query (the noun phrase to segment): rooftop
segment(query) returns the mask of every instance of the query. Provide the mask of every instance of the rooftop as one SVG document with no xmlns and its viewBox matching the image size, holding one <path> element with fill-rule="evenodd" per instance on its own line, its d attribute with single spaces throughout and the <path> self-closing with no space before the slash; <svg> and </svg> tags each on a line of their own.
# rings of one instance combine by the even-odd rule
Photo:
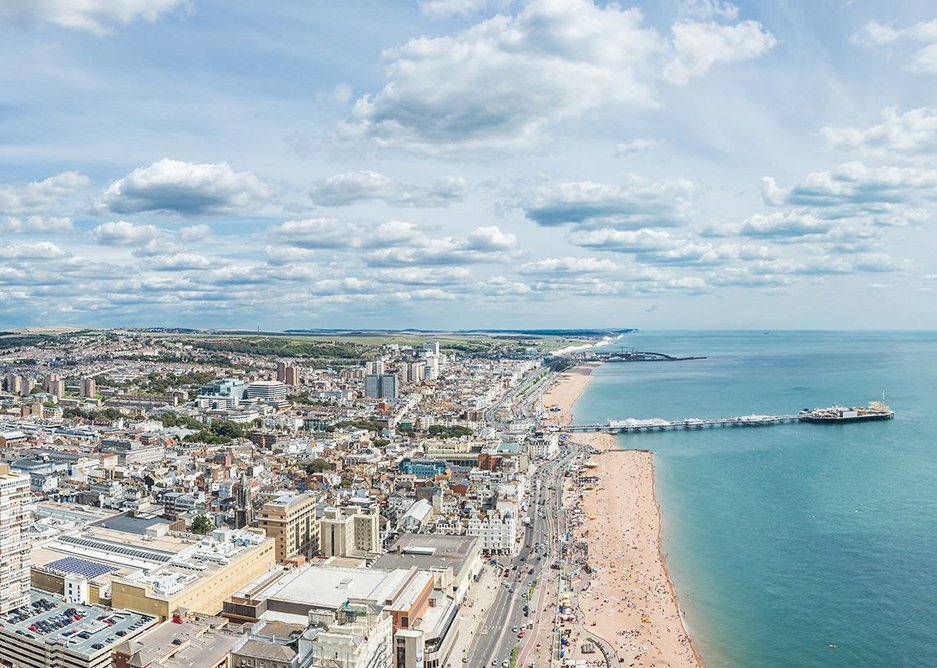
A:
<svg viewBox="0 0 937 668">
<path fill-rule="evenodd" d="M 374 563 L 375 568 L 390 569 L 408 569 L 414 567 L 421 569 L 444 569 L 450 566 L 456 577 L 460 576 L 464 568 L 468 567 L 478 547 L 478 538 L 471 536 L 455 536 L 407 533 L 402 535 L 389 547 L 388 552 Z"/>
<path fill-rule="evenodd" d="M 228 634 L 224 635 L 213 630 L 224 625 L 227 621 L 213 616 L 194 620 L 186 620 L 181 623 L 168 621 L 153 629 L 143 637 L 125 642 L 115 650 L 131 658 L 130 666 L 148 666 L 154 663 L 162 668 L 199 668 L 214 665 L 231 651 L 238 641 L 236 636 Z"/>
<path fill-rule="evenodd" d="M 147 536 L 99 526 L 89 530 L 64 534 L 32 550 L 31 558 L 34 568 L 62 572 L 62 565 L 80 565 L 92 581 L 100 585 L 117 578 L 154 584 L 154 594 L 168 596 L 188 586 L 201 578 L 213 575 L 232 561 L 267 540 L 258 534 L 244 531 L 215 532 L 212 536 L 202 537 L 186 534 L 170 534 L 158 536 Z"/>
<path fill-rule="evenodd" d="M 265 587 L 252 583 L 235 596 L 248 598 L 247 593 L 251 591 L 253 600 L 274 600 L 300 604 L 309 609 L 315 608 L 338 609 L 349 599 L 370 600 L 382 605 L 391 598 L 407 578 L 408 572 L 404 570 L 385 570 L 370 568 L 339 568 L 316 566 L 306 566 L 288 572 Z"/>
</svg>

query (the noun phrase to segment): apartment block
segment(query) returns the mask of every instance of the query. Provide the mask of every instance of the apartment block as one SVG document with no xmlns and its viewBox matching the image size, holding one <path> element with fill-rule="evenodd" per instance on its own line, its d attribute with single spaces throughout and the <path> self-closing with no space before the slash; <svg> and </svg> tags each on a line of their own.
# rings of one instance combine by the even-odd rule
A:
<svg viewBox="0 0 937 668">
<path fill-rule="evenodd" d="M 0 464 L 0 574 L 2 574 L 2 594 L 0 594 L 0 615 L 29 603 L 30 571 L 30 552 L 29 529 L 32 522 L 31 509 L 30 474 L 12 470 L 7 464 Z"/>
<path fill-rule="evenodd" d="M 276 559 L 279 563 L 288 558 L 299 555 L 307 557 L 313 557 L 319 549 L 319 526 L 316 515 L 317 496 L 311 494 L 282 494 L 265 503 L 257 510 L 256 519 L 258 526 L 265 530 L 267 536 L 276 539 Z"/>
<path fill-rule="evenodd" d="M 326 557 L 355 557 L 360 558 L 381 553 L 381 547 L 378 509 L 376 505 L 364 507 L 330 507 L 325 509 L 325 514 L 320 523 L 320 555 Z"/>
</svg>

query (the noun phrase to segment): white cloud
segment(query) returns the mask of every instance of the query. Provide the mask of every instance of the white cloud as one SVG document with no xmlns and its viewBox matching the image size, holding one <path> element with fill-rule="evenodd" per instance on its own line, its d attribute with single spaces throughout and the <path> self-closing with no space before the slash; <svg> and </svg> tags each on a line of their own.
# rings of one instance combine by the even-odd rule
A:
<svg viewBox="0 0 937 668">
<path fill-rule="evenodd" d="M 488 226 L 475 229 L 462 239 L 451 237 L 439 239 L 422 239 L 418 242 L 403 246 L 394 246 L 375 251 L 364 256 L 366 263 L 373 266 L 395 266 L 418 265 L 452 266 L 466 264 L 503 261 L 517 244 L 515 235 L 503 232 L 496 226 Z"/>
<path fill-rule="evenodd" d="M 510 279 L 499 275 L 484 281 L 481 285 L 481 293 L 487 296 L 498 297 L 520 296 L 529 295 L 532 291 L 529 285 L 523 282 Z"/>
<path fill-rule="evenodd" d="M 588 257 L 568 257 L 550 258 L 523 264 L 518 271 L 523 275 L 556 275 L 601 274 L 616 271 L 619 267 L 611 260 Z"/>
<path fill-rule="evenodd" d="M 860 31 L 853 35 L 853 42 L 869 47 L 879 47 L 889 45 L 903 47 L 906 68 L 912 72 L 937 74 L 937 20 L 916 23 L 906 28 L 894 28 L 876 21 L 867 22 Z"/>
<path fill-rule="evenodd" d="M 785 213 L 756 214 L 747 219 L 741 226 L 737 232 L 741 235 L 747 237 L 774 239 L 796 238 L 808 236 L 824 235 L 830 232 L 835 225 L 831 220 L 819 219 L 812 214 L 794 211 Z"/>
<path fill-rule="evenodd" d="M 931 44 L 915 52 L 908 64 L 908 68 L 913 72 L 924 73 L 937 74 L 937 44 Z"/>
<path fill-rule="evenodd" d="M 358 98 L 350 121 L 339 128 L 346 139 L 365 138 L 382 145 L 402 145 L 430 151 L 495 148 L 526 148 L 542 142 L 547 125 L 601 108 L 647 109 L 656 105 L 653 87 L 664 79 L 682 84 L 720 62 L 731 62 L 759 56 L 776 43 L 772 35 L 750 20 L 731 27 L 712 23 L 680 23 L 675 26 L 673 45 L 645 23 L 638 8 L 622 9 L 618 4 L 596 5 L 590 0 L 529 0 L 514 16 L 498 15 L 452 35 L 419 38 L 385 52 L 387 84 L 375 95 Z"/>
<path fill-rule="evenodd" d="M 853 36 L 854 42 L 868 46 L 878 46 L 885 45 L 900 41 L 907 41 L 923 43 L 932 43 L 937 42 L 937 20 L 921 22 L 904 29 L 896 29 L 874 20 L 865 24 L 860 31 Z"/>
<path fill-rule="evenodd" d="M 632 254 L 641 264 L 683 266 L 699 266 L 719 264 L 730 258 L 737 256 L 738 250 L 732 247 L 721 247 L 705 242 L 676 237 L 667 231 L 650 229 L 630 230 L 598 229 L 573 233 L 569 237 L 570 242 L 581 247 L 603 251 Z"/>
<path fill-rule="evenodd" d="M 901 113 L 894 107 L 887 107 L 881 112 L 882 122 L 865 128 L 845 126 L 827 126 L 820 129 L 829 147 L 839 149 L 858 149 L 884 155 L 899 153 L 911 155 L 920 154 L 931 156 L 937 148 L 937 110 L 926 108 L 914 109 Z"/>
<path fill-rule="evenodd" d="M 376 270 L 373 274 L 374 278 L 380 282 L 406 286 L 424 286 L 428 285 L 441 286 L 462 285 L 469 281 L 473 275 L 464 267 L 400 267 Z"/>
<path fill-rule="evenodd" d="M 0 231 L 6 232 L 23 233 L 35 233 L 66 232 L 74 229 L 73 221 L 67 217 L 31 216 L 25 219 L 14 217 L 7 218 L 4 222 L 0 223 Z"/>
<path fill-rule="evenodd" d="M 379 248 L 418 242 L 423 236 L 416 225 L 403 221 L 391 221 L 376 225 L 354 222 L 342 221 L 332 218 L 313 218 L 286 222 L 270 229 L 271 235 L 279 242 L 301 248 L 312 249 L 316 248 L 331 249 L 366 248 Z"/>
<path fill-rule="evenodd" d="M 251 173 L 234 171 L 227 163 L 199 164 L 167 159 L 163 159 L 148 166 L 135 169 L 128 175 L 111 183 L 103 193 L 98 204 L 100 208 L 123 214 L 152 211 L 174 213 L 182 215 L 232 214 L 252 212 L 260 208 L 271 195 L 271 189 Z"/>
<path fill-rule="evenodd" d="M 151 238 L 142 246 L 134 250 L 132 254 L 136 257 L 159 257 L 184 252 L 184 247 L 176 243 L 163 238 Z"/>
<path fill-rule="evenodd" d="M 621 230 L 604 228 L 584 231 L 571 234 L 569 238 L 571 242 L 578 246 L 600 250 L 607 250 L 629 252 L 639 252 L 658 251 L 673 248 L 676 240 L 668 231 L 651 229 Z"/>
<path fill-rule="evenodd" d="M 203 224 L 181 227 L 179 231 L 181 240 L 186 241 L 201 241 L 211 235 L 211 228 L 207 225 Z"/>
<path fill-rule="evenodd" d="M 29 260 L 39 260 L 61 258 L 71 254 L 54 243 L 49 241 L 43 241 L 35 243 L 13 244 L 5 246 L 0 246 L 0 258 L 6 259 Z"/>
<path fill-rule="evenodd" d="M 528 218 L 544 226 L 575 224 L 602 227 L 627 227 L 634 228 L 677 225 L 684 221 L 692 209 L 698 194 L 698 187 L 691 181 L 684 179 L 654 182 L 631 173 L 618 185 L 590 182 L 569 182 L 535 188 L 519 203 Z"/>
<path fill-rule="evenodd" d="M 716 63 L 728 63 L 751 59 L 763 55 L 777 44 L 776 38 L 769 32 L 765 31 L 760 23 L 749 20 L 730 26 L 712 22 L 695 23 L 685 22 L 677 23 L 672 27 L 675 55 L 664 71 L 665 77 L 677 84 L 686 84 L 692 77 L 703 75 Z"/>
<path fill-rule="evenodd" d="M 467 184 L 463 177 L 446 177 L 439 180 L 432 186 L 428 188 L 404 184 L 377 172 L 365 170 L 338 174 L 316 182 L 310 190 L 310 196 L 318 206 L 345 206 L 367 201 L 383 201 L 392 206 L 405 207 L 445 207 L 451 202 L 460 200 L 464 196 Z"/>
<path fill-rule="evenodd" d="M 463 246 L 467 250 L 473 251 L 492 252 L 511 250 L 517 246 L 517 237 L 512 233 L 503 233 L 498 226 L 487 226 L 477 228 L 468 235 Z"/>
<path fill-rule="evenodd" d="M 109 245 L 126 246 L 142 244 L 154 239 L 161 235 L 161 230 L 153 225 L 138 225 L 125 221 L 114 221 L 99 225 L 91 231 L 92 236 L 100 243 Z"/>
<path fill-rule="evenodd" d="M 787 189 L 779 188 L 773 179 L 765 178 L 764 183 L 765 202 L 774 205 L 782 203 L 820 207 L 847 207 L 861 211 L 877 211 L 887 205 L 937 197 L 937 170 L 913 167 L 879 166 L 870 167 L 859 161 L 852 161 L 841 165 L 834 170 L 811 173 L 802 181 Z"/>
<path fill-rule="evenodd" d="M 212 260 L 201 255 L 192 253 L 181 252 L 165 256 L 157 257 L 145 263 L 146 268 L 158 271 L 178 271 L 207 269 L 214 264 Z"/>
<path fill-rule="evenodd" d="M 84 30 L 99 34 L 104 33 L 115 27 L 129 24 L 138 20 L 153 22 L 169 11 L 187 6 L 189 0 L 4 0 L 0 5 L 0 21 L 18 24 L 26 24 L 40 22 L 66 28 Z"/>
<path fill-rule="evenodd" d="M 615 156 L 618 157 L 642 154 L 647 153 L 656 144 L 652 140 L 637 139 L 630 141 L 616 144 L 615 149 Z"/>
<path fill-rule="evenodd" d="M 738 19 L 739 8 L 732 3 L 722 0 L 680 0 L 678 4 L 678 12 L 682 18 L 697 20 L 719 19 L 730 21 Z"/>
<path fill-rule="evenodd" d="M 458 14 L 465 16 L 465 15 L 485 9 L 489 0 L 421 0 L 420 4 L 420 8 L 423 13 L 433 18 L 446 18 Z"/>
<path fill-rule="evenodd" d="M 42 213 L 59 206 L 65 198 L 90 185 L 90 179 L 86 176 L 74 171 L 65 171 L 40 181 L 33 181 L 21 186 L 7 184 L 0 187 L 0 212 L 9 214 Z"/>
<path fill-rule="evenodd" d="M 295 246 L 283 245 L 267 245 L 265 249 L 265 255 L 267 260 L 267 264 L 276 266 L 285 265 L 289 265 L 301 262 L 308 262 L 315 258 L 316 253 L 314 249 L 303 248 Z"/>
</svg>

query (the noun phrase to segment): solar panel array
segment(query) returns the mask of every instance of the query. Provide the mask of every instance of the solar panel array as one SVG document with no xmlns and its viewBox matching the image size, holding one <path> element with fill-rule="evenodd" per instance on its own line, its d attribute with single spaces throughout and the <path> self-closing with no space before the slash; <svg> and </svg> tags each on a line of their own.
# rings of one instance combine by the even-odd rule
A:
<svg viewBox="0 0 937 668">
<path fill-rule="evenodd" d="M 61 536 L 58 541 L 68 543 L 91 549 L 119 554 L 133 558 L 164 563 L 172 560 L 172 555 L 159 551 L 131 548 L 120 546 L 110 542 L 94 540 L 71 536 Z"/>
<path fill-rule="evenodd" d="M 118 568 L 87 560 L 74 557 L 66 557 L 46 564 L 46 568 L 53 569 L 62 573 L 75 574 L 91 579 L 107 573 L 120 570 Z"/>
</svg>

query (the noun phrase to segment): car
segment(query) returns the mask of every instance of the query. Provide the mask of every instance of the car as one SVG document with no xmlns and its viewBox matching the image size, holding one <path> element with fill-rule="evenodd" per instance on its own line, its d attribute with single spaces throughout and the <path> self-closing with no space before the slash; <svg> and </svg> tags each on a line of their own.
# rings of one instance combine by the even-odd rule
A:
<svg viewBox="0 0 937 668">
<path fill-rule="evenodd" d="M 519 631 L 519 627 L 515 626 L 512 628 L 512 632 L 515 633 L 517 633 Z"/>
<path fill-rule="evenodd" d="M 525 631 L 523 630 L 521 630 L 517 635 L 518 638 L 524 638 L 525 636 Z"/>
</svg>

